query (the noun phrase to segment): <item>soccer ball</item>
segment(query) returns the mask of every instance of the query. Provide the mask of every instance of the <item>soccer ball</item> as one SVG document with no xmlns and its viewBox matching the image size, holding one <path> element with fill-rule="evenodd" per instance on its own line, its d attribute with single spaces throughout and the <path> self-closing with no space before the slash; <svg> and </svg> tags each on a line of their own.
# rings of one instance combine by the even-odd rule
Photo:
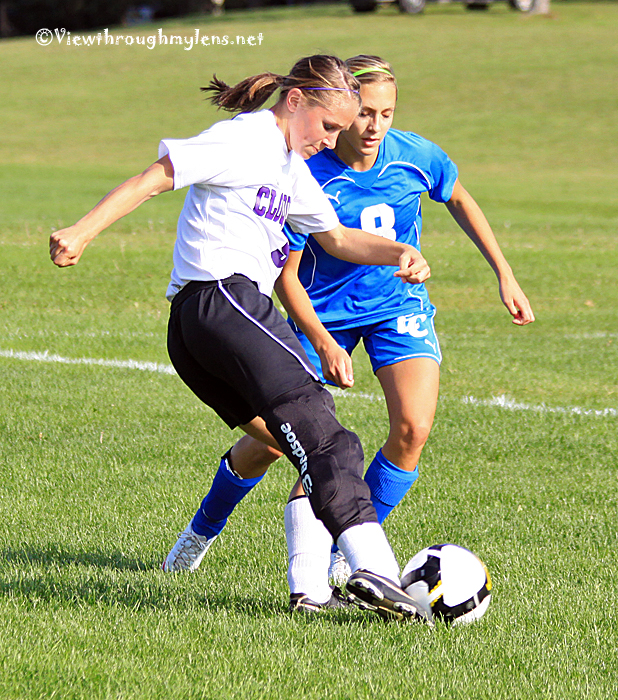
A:
<svg viewBox="0 0 618 700">
<path fill-rule="evenodd" d="M 401 586 L 416 602 L 419 614 L 432 624 L 438 619 L 453 625 L 465 624 L 481 618 L 489 606 L 491 598 L 491 578 L 483 562 L 467 549 L 453 544 L 441 544 L 423 549 L 410 560 L 402 572 Z"/>
</svg>

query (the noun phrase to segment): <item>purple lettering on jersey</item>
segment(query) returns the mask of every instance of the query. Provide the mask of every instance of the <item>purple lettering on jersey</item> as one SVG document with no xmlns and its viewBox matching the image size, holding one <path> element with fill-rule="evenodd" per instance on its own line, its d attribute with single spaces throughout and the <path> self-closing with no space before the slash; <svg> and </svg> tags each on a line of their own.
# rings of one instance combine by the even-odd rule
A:
<svg viewBox="0 0 618 700">
<path fill-rule="evenodd" d="M 287 260 L 289 253 L 289 242 L 286 242 L 282 249 L 278 250 L 271 251 L 271 258 L 274 264 L 278 268 L 282 268 Z"/>
<path fill-rule="evenodd" d="M 281 210 L 278 216 L 278 222 L 283 226 L 287 218 L 287 216 L 291 202 L 291 198 L 289 195 L 285 195 L 285 199 L 281 208 Z"/>
<path fill-rule="evenodd" d="M 271 189 L 271 197 L 267 213 L 265 215 L 265 219 L 273 219 L 275 212 L 274 204 L 276 199 L 277 193 L 275 189 Z"/>
<path fill-rule="evenodd" d="M 270 190 L 268 187 L 262 186 L 258 191 L 254 208 L 254 212 L 259 216 L 264 216 L 266 209 L 266 205 L 262 205 L 261 200 L 263 196 L 268 197 L 270 194 Z M 274 189 L 272 194 L 276 194 Z"/>
<path fill-rule="evenodd" d="M 273 188 L 262 186 L 258 191 L 253 211 L 259 216 L 263 216 L 267 219 L 272 220 L 282 226 L 286 220 L 291 201 L 291 196 L 281 193 L 277 203 L 277 191 Z M 269 199 L 268 207 L 263 201 L 267 196 Z"/>
<path fill-rule="evenodd" d="M 273 218 L 273 222 L 281 223 L 281 216 L 285 207 L 288 196 L 284 194 L 281 194 L 278 207 L 276 213 Z"/>
</svg>

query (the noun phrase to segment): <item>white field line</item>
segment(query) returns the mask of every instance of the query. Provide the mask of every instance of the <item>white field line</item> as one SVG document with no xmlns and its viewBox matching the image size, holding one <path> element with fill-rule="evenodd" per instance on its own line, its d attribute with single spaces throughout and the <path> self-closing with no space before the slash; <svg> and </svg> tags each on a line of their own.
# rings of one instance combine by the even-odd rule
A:
<svg viewBox="0 0 618 700">
<path fill-rule="evenodd" d="M 613 408 L 597 409 L 587 409 L 580 407 L 558 407 L 541 404 L 537 405 L 518 402 L 503 395 L 487 399 L 478 399 L 472 396 L 467 396 L 462 399 L 463 403 L 470 405 L 497 407 L 510 410 L 532 411 L 542 413 L 554 413 L 576 415 L 595 416 L 599 417 L 618 416 L 618 409 Z"/>
<path fill-rule="evenodd" d="M 176 375 L 175 370 L 171 364 L 166 364 L 133 360 L 109 360 L 97 358 L 69 358 L 43 352 L 29 352 L 9 350 L 0 350 L 0 357 L 28 361 L 77 365 L 90 365 L 106 367 L 147 371 L 169 375 Z M 510 410 L 602 417 L 618 417 L 618 409 L 614 408 L 596 409 L 589 409 L 575 406 L 569 407 L 551 406 L 544 404 L 531 404 L 520 402 L 502 395 L 488 399 L 478 399 L 473 396 L 465 396 L 461 400 L 465 405 L 495 407 Z M 380 402 L 384 400 L 383 396 L 370 393 L 344 391 L 340 389 L 328 387 L 332 394 L 337 398 L 358 399 L 370 402 Z"/>
<path fill-rule="evenodd" d="M 82 365 L 92 365 L 115 368 L 135 369 L 172 375 L 176 373 L 172 365 L 152 362 L 145 362 L 133 360 L 111 360 L 92 358 L 68 358 L 57 355 L 52 355 L 47 352 L 25 352 L 9 350 L 0 350 L 0 357 L 29 361 L 37 361 L 51 363 Z"/>
<path fill-rule="evenodd" d="M 361 399 L 371 403 L 384 401 L 384 397 L 382 395 L 378 395 L 371 393 L 357 392 L 353 392 L 349 390 L 344 390 L 328 385 L 326 387 L 334 397 L 339 398 Z"/>
</svg>

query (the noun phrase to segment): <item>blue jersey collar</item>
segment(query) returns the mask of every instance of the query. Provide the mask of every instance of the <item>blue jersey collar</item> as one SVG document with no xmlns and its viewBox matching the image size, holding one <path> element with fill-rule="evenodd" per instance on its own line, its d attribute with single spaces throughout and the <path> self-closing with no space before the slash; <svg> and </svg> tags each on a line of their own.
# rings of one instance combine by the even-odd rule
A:
<svg viewBox="0 0 618 700">
<path fill-rule="evenodd" d="M 343 169 L 341 174 L 351 179 L 360 187 L 365 188 L 371 188 L 377 179 L 383 167 L 385 162 L 386 142 L 389 137 L 390 129 L 383 140 L 380 144 L 377 159 L 373 166 L 368 171 L 356 171 L 339 158 L 336 154 L 334 150 L 326 149 L 321 153 L 331 159 Z"/>
</svg>

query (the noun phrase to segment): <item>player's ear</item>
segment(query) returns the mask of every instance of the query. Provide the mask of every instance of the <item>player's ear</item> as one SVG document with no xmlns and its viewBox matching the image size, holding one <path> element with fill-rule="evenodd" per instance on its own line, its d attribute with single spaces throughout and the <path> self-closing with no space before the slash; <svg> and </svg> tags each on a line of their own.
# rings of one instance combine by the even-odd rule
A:
<svg viewBox="0 0 618 700">
<path fill-rule="evenodd" d="M 297 88 L 292 88 L 287 92 L 286 96 L 286 100 L 287 106 L 290 112 L 295 112 L 300 105 L 302 97 L 302 91 Z"/>
</svg>

